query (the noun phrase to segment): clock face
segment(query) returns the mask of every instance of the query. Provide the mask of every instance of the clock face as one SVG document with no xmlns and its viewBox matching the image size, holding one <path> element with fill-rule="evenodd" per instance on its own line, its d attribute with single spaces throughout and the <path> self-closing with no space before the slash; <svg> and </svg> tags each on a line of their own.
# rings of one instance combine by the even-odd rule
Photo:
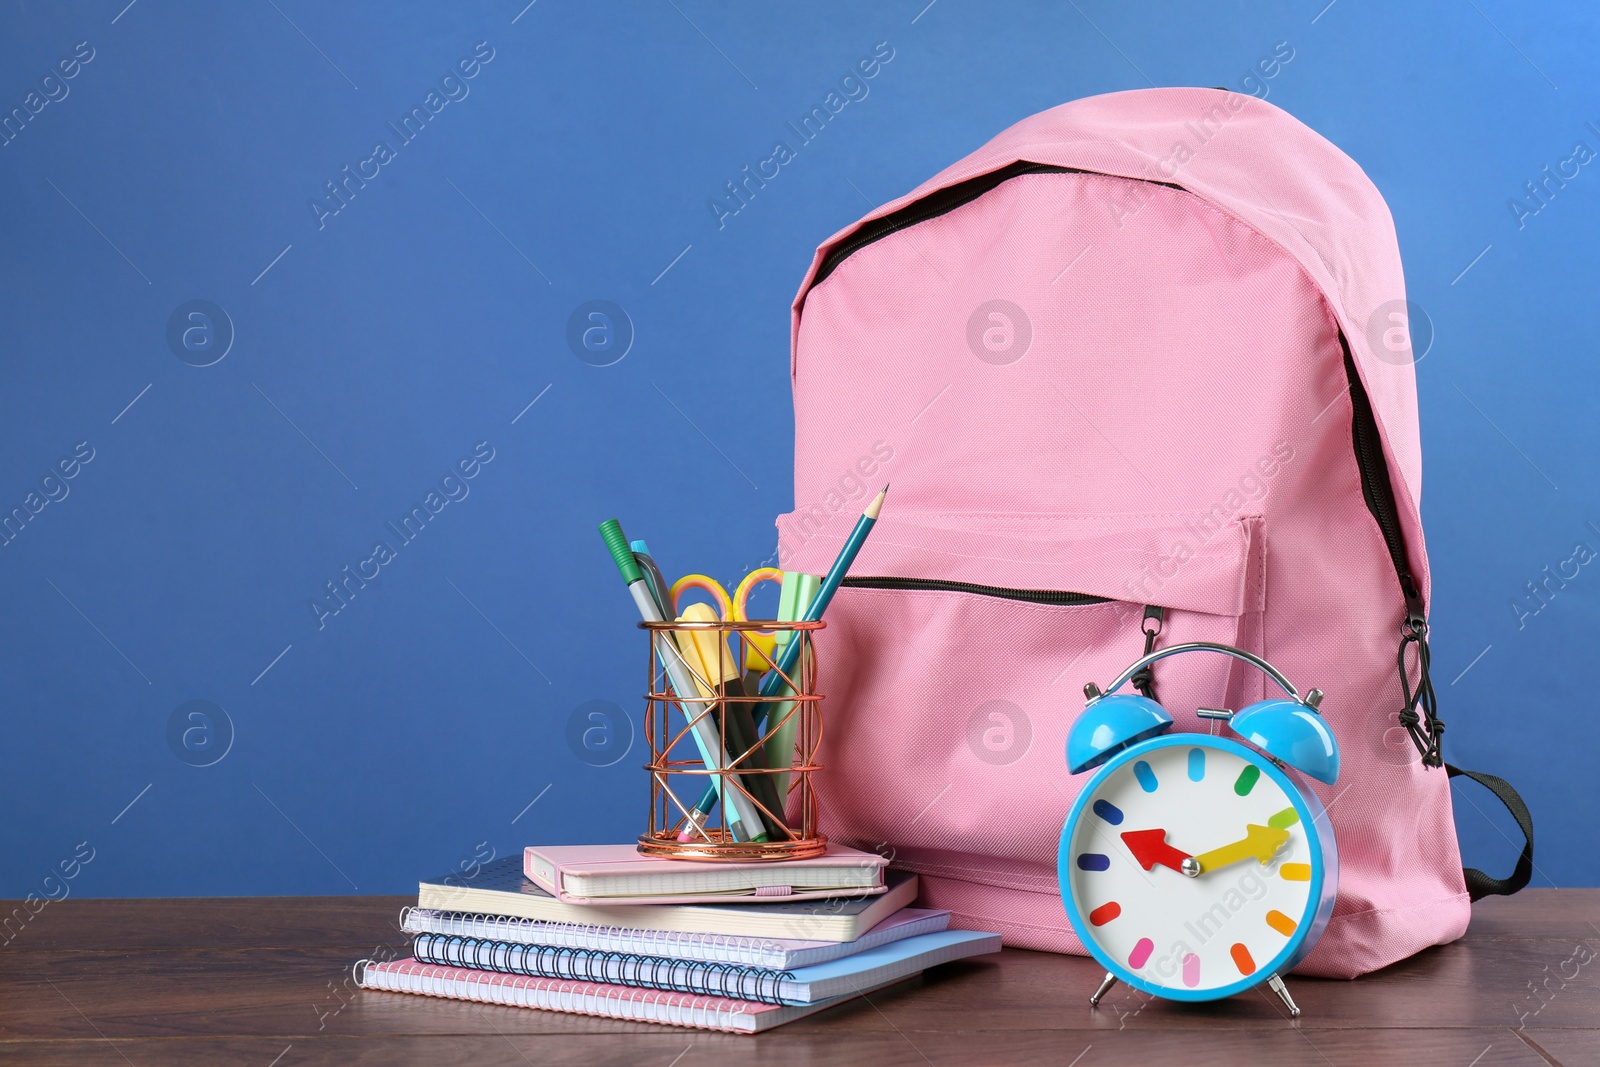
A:
<svg viewBox="0 0 1600 1067">
<path fill-rule="evenodd" d="M 1090 781 L 1064 831 L 1059 856 L 1064 901 L 1080 936 L 1109 970 L 1142 986 L 1183 999 L 1206 999 L 1227 995 L 1264 980 L 1284 964 L 1315 923 L 1323 889 L 1322 848 L 1310 810 L 1282 774 L 1262 756 L 1232 742 L 1199 735 L 1168 735 L 1118 755 Z M 1183 873 L 1183 867 L 1200 870 L 1194 877 Z"/>
</svg>

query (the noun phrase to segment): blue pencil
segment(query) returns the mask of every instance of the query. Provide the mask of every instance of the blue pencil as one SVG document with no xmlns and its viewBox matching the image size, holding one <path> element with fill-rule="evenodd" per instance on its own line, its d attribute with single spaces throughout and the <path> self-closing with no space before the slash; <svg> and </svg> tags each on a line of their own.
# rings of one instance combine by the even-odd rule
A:
<svg viewBox="0 0 1600 1067">
<path fill-rule="evenodd" d="M 803 617 L 802 621 L 816 621 L 821 618 L 875 524 L 888 490 L 888 485 L 869 503 L 847 539 L 840 553 L 825 576 L 814 599 Z M 760 695 L 765 698 L 774 697 L 784 686 L 783 677 L 794 668 L 804 642 L 800 640 L 790 640 L 776 663 L 777 669 L 766 676 L 760 689 Z M 754 714 L 759 724 L 769 709 L 769 704 L 758 705 Z"/>
</svg>

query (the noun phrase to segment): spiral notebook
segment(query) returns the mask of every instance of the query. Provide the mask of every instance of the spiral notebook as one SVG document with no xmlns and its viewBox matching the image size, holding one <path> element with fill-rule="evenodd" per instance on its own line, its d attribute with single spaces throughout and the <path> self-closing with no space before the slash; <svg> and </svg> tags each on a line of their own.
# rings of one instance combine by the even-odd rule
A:
<svg viewBox="0 0 1600 1067">
<path fill-rule="evenodd" d="M 795 1006 L 820 1003 L 862 988 L 899 980 L 945 962 L 1000 950 L 1001 937 L 995 934 L 966 931 L 945 931 L 911 937 L 812 966 L 783 970 L 611 952 L 521 944 L 437 934 L 418 934 L 412 949 L 417 962 L 562 980 L 582 981 Z"/>
<path fill-rule="evenodd" d="M 951 913 L 907 907 L 878 923 L 855 940 L 842 942 L 741 936 L 547 922 L 506 916 L 456 913 L 409 907 L 401 912 L 401 929 L 414 934 L 431 933 L 521 944 L 666 957 L 678 959 L 771 968 L 779 970 L 813 965 L 907 938 L 947 929 Z"/>
<path fill-rule="evenodd" d="M 533 1008 L 623 1020 L 649 1022 L 741 1033 L 753 1033 L 771 1029 L 892 984 L 887 982 L 818 1003 L 801 1006 L 782 1006 L 718 997 L 711 997 L 586 982 L 547 979 L 421 963 L 411 958 L 383 963 L 357 962 L 354 979 L 361 988 L 401 992 L 509 1006 Z"/>
<path fill-rule="evenodd" d="M 881 921 L 916 900 L 918 880 L 915 874 L 891 871 L 884 877 L 885 891 L 877 895 L 843 895 L 814 900 L 773 899 L 767 902 L 682 905 L 572 905 L 561 902 L 523 875 L 523 856 L 513 854 L 483 865 L 473 877 L 457 874 L 424 880 L 419 884 L 418 907 L 442 912 L 473 913 L 598 926 L 839 942 L 854 940 Z"/>
</svg>

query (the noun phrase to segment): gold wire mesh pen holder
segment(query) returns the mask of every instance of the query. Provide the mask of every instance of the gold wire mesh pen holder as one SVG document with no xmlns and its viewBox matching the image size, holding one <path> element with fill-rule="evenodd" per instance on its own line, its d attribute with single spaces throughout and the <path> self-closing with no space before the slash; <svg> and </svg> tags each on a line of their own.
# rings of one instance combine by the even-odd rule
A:
<svg viewBox="0 0 1600 1067">
<path fill-rule="evenodd" d="M 780 861 L 821 856 L 828 844 L 818 828 L 819 807 L 813 779 L 822 731 L 813 635 L 825 622 L 733 621 L 640 622 L 650 636 L 645 725 L 651 779 L 650 828 L 638 838 L 638 851 L 656 857 L 715 862 Z M 756 679 L 777 668 L 778 652 L 760 635 L 777 635 L 779 642 L 798 643 L 801 651 L 784 680 L 784 694 L 766 701 L 756 693 Z M 727 644 L 734 670 L 729 672 L 681 650 L 696 634 L 703 647 Z M 677 692 L 670 674 L 676 673 L 693 690 L 692 696 Z M 702 800 L 714 787 L 716 800 L 703 812 Z M 768 712 L 757 727 L 752 722 L 758 708 Z M 722 678 L 738 679 L 731 687 Z"/>
</svg>

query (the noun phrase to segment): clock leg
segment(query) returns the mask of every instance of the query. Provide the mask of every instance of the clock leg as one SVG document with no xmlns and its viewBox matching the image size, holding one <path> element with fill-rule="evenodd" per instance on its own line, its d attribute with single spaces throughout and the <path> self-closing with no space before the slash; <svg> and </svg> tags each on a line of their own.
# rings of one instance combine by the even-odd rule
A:
<svg viewBox="0 0 1600 1067">
<path fill-rule="evenodd" d="M 1103 997 L 1117 981 L 1116 976 L 1108 972 L 1100 985 L 1090 999 L 1091 1006 L 1097 1006 Z"/>
<path fill-rule="evenodd" d="M 1285 984 L 1279 976 L 1275 974 L 1268 978 L 1268 985 L 1280 998 L 1288 1010 L 1291 1018 L 1299 1017 L 1301 1012 L 1287 989 Z"/>
</svg>

